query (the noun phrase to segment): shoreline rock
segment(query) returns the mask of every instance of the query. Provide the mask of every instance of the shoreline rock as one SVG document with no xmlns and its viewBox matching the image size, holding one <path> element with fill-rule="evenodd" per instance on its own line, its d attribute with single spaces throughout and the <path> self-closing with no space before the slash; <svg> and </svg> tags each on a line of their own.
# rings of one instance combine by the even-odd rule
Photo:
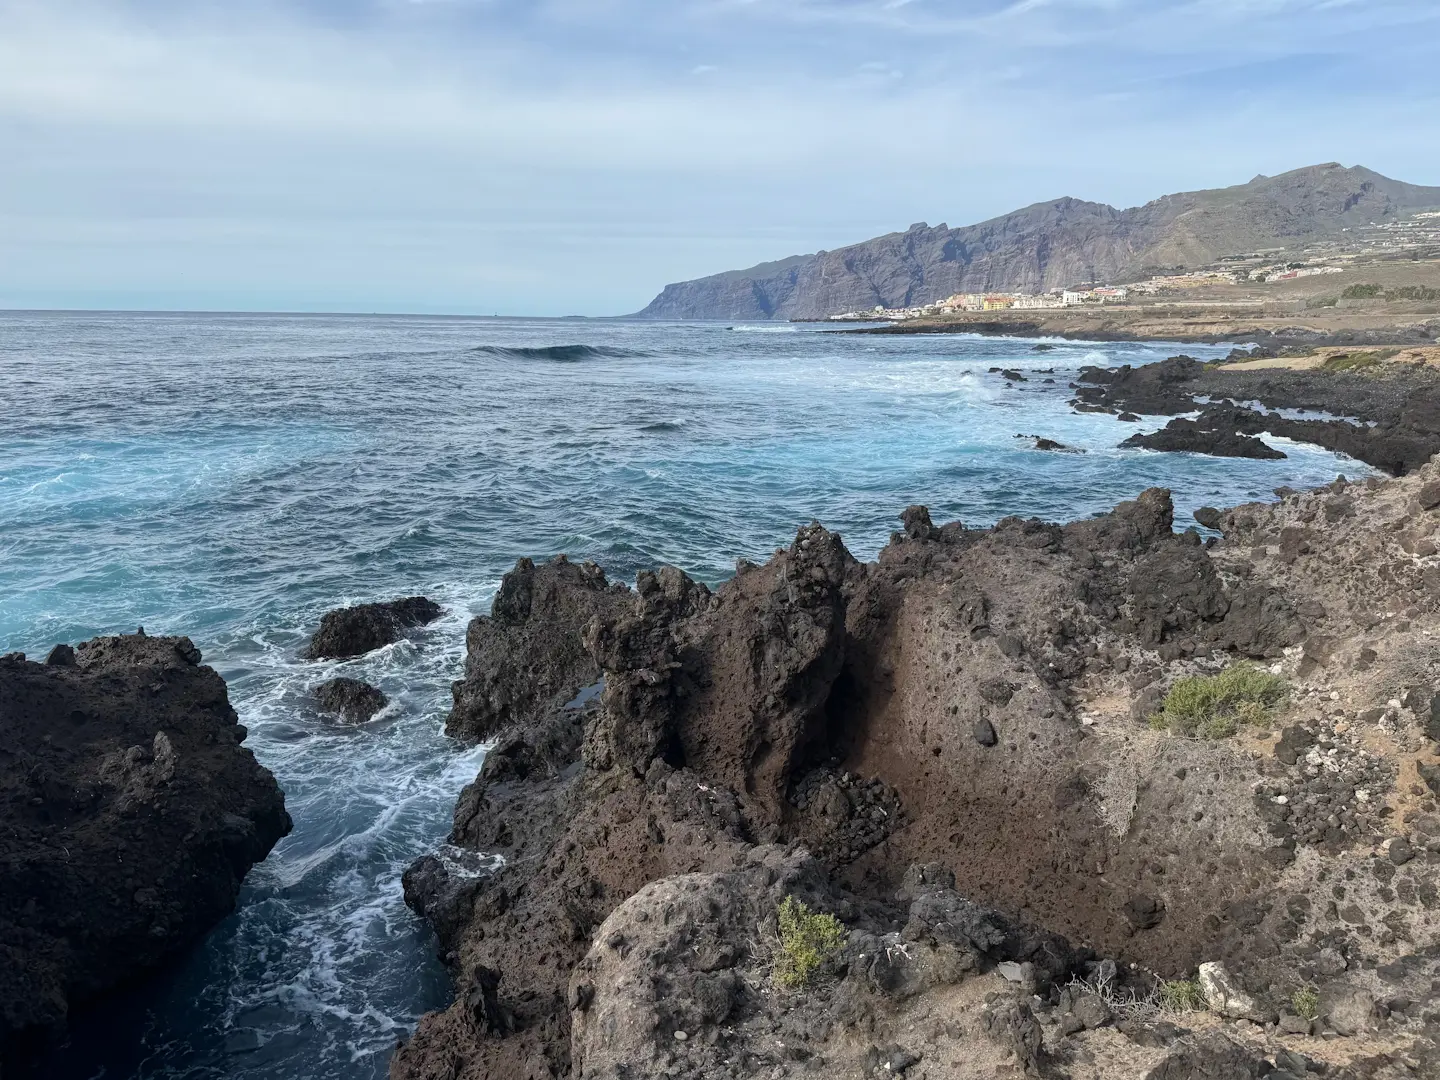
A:
<svg viewBox="0 0 1440 1080">
<path fill-rule="evenodd" d="M 244 876 L 292 827 L 274 777 L 241 745 L 246 734 L 229 703 L 225 685 L 189 639 L 138 635 L 96 638 L 73 649 L 58 645 L 44 665 L 13 656 L 0 659 L 0 844 L 0 1050 L 18 1041 L 41 1040 L 62 1028 L 68 1012 L 154 970 L 199 939 L 233 908 Z"/>
<path fill-rule="evenodd" d="M 361 655 L 399 640 L 405 630 L 425 625 L 439 617 L 444 609 L 424 596 L 413 596 L 386 602 L 356 605 L 328 612 L 322 618 L 320 626 L 302 653 L 304 659 L 343 659 Z"/>
<path fill-rule="evenodd" d="M 836 534 L 811 524 L 764 566 L 746 565 L 714 592 L 673 568 L 641 574 L 630 591 L 562 562 L 517 565 L 491 618 L 477 621 L 458 698 L 478 690 L 480 734 L 497 746 L 458 802 L 448 848 L 406 872 L 406 900 L 434 926 L 457 1001 L 426 1017 L 391 1062 L 395 1080 L 514 1077 L 909 1075 L 965 1080 L 1006 1068 L 1055 1077 L 1101 1053 L 1116 1076 L 1277 1075 L 1309 1067 L 1273 1027 L 1297 988 L 1314 985 L 1342 1022 L 1374 1000 L 1364 1024 L 1405 1050 L 1360 1068 L 1306 1045 L 1335 1077 L 1398 1077 L 1440 1062 L 1440 952 L 1423 944 L 1440 897 L 1440 811 L 1425 786 L 1401 787 L 1402 766 L 1440 776 L 1426 728 L 1432 695 L 1416 690 L 1392 706 L 1392 687 L 1428 679 L 1420 627 L 1440 632 L 1440 565 L 1405 548 L 1440 532 L 1440 508 L 1424 510 L 1418 492 L 1440 479 L 1436 461 L 1400 481 L 1343 484 L 1205 515 L 1223 539 L 1175 533 L 1169 492 L 1153 489 L 1097 518 L 1061 525 L 1009 517 L 990 529 L 938 526 L 916 505 L 873 564 L 854 561 Z M 1177 681 L 1258 660 L 1284 673 L 1290 695 L 1274 722 L 1278 746 L 1258 727 L 1214 740 L 1180 737 L 1148 723 Z M 1250 1018 L 1198 1035 L 1128 1005 L 1205 962 L 1222 964 Z M 843 941 L 802 994 L 775 982 L 779 904 L 788 896 L 839 920 Z"/>
<path fill-rule="evenodd" d="M 322 710 L 339 716 L 343 721 L 353 724 L 365 724 L 389 703 L 389 699 L 382 691 L 367 682 L 347 677 L 338 677 L 326 681 L 313 688 L 312 694 Z"/>
</svg>

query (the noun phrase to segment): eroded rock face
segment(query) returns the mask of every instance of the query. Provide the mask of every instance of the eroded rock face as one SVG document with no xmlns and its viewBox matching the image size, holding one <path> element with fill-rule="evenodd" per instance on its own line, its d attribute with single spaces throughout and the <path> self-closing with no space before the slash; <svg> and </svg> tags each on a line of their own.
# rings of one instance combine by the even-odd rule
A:
<svg viewBox="0 0 1440 1080">
<path fill-rule="evenodd" d="M 443 612 L 439 605 L 423 596 L 414 596 L 387 602 L 363 604 L 335 610 L 323 616 L 320 625 L 303 654 L 306 659 L 338 659 L 358 656 L 393 643 L 401 638 L 405 630 L 424 625 L 435 620 Z"/>
<path fill-rule="evenodd" d="M 629 591 L 622 585 L 610 585 L 594 563 L 576 564 L 561 556 L 539 565 L 522 558 L 504 580 L 492 604 L 492 615 L 475 617 L 468 628 L 465 676 L 453 684 L 453 708 L 445 726 L 449 735 L 472 741 L 483 740 L 507 725 L 527 723 L 547 709 L 560 706 L 599 678 L 599 667 L 581 640 L 585 627 L 594 617 L 617 614 L 629 601 Z"/>
<path fill-rule="evenodd" d="M 495 644 L 496 680 L 522 640 L 578 641 L 590 663 L 554 664 L 555 681 L 496 736 L 496 751 L 458 803 L 449 852 L 411 868 L 406 898 L 435 925 L 457 985 L 457 1005 L 427 1018 L 394 1060 L 394 1077 L 532 1077 L 885 1075 L 917 1068 L 936 1080 L 970 1080 L 1006 1068 L 1059 1077 L 1091 1051 L 1117 1076 L 1283 1075 L 1274 1052 L 1237 1027 L 1215 1041 L 1129 1017 L 1105 987 L 1192 975 L 1201 961 L 1222 964 L 1261 1020 L 1280 1014 L 1294 985 L 1316 983 L 1331 1001 L 1382 1000 L 1377 978 L 1413 1002 L 1440 973 L 1440 959 L 1418 947 L 1437 897 L 1430 855 L 1440 855 L 1440 818 L 1424 808 L 1425 780 L 1440 773 L 1430 742 L 1395 725 L 1429 710 L 1429 689 L 1377 709 L 1371 719 L 1415 749 L 1414 826 L 1366 862 L 1360 845 L 1386 825 L 1378 806 L 1390 766 L 1336 745 L 1345 726 L 1290 710 L 1274 753 L 1249 738 L 1211 743 L 1158 733 L 1147 724 L 1174 680 L 1249 658 L 1272 663 L 1321 707 L 1317 671 L 1384 672 L 1383 688 L 1428 677 L 1428 660 L 1378 636 L 1384 619 L 1440 619 L 1440 588 L 1427 595 L 1430 557 L 1406 550 L 1440 528 L 1413 496 L 1432 474 L 1393 487 L 1339 485 L 1274 505 L 1216 512 L 1220 546 L 1175 533 L 1169 493 L 1154 489 L 1100 517 L 1064 526 L 1010 518 L 985 531 L 933 523 L 924 507 L 910 507 L 875 564 L 856 564 L 833 534 L 813 525 L 765 566 L 746 566 L 714 593 L 672 568 L 643 575 L 604 612 L 574 603 L 547 630 L 521 620 Z M 774 908 L 791 893 L 842 919 L 847 941 L 816 989 L 791 999 L 769 986 Z M 1390 521 L 1384 567 L 1365 569 L 1377 514 Z M 457 864 L 456 851 L 503 856 L 500 869 Z M 579 701 L 577 691 L 603 683 L 598 699 Z"/>
<path fill-rule="evenodd" d="M 194 942 L 232 909 L 243 877 L 291 827 L 276 780 L 240 745 L 245 737 L 219 675 L 205 666 L 190 639 L 136 636 L 98 638 L 71 650 L 55 650 L 45 665 L 10 657 L 0 659 L 0 877 L 0 1045 L 9 1036 L 52 1031 L 62 1025 L 70 1008 L 143 975 Z"/>
</svg>

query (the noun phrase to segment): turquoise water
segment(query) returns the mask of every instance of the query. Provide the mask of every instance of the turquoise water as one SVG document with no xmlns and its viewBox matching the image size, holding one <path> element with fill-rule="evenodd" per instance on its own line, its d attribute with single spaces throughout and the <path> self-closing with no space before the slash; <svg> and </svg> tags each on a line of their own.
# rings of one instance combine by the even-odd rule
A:
<svg viewBox="0 0 1440 1080">
<path fill-rule="evenodd" d="M 1183 525 L 1194 507 L 1240 501 L 1370 470 L 1325 452 L 1284 444 L 1289 460 L 1262 463 L 1114 449 L 1137 426 L 1068 410 L 1066 384 L 1082 364 L 1147 363 L 1180 350 L 1162 345 L 1060 343 L 1039 354 L 1028 341 L 948 337 L 865 337 L 790 326 L 367 317 L 0 314 L 0 650 L 43 654 L 53 643 L 120 631 L 189 634 L 226 679 L 254 751 L 284 786 L 296 829 L 248 879 L 237 912 L 176 968 L 110 1008 L 78 1019 L 69 1041 L 36 1071 L 46 1077 L 383 1077 L 390 1049 L 424 1010 L 444 1004 L 447 986 L 425 931 L 400 902 L 400 870 L 446 835 L 455 794 L 476 772 L 482 755 L 441 736 L 449 682 L 461 672 L 465 621 L 485 609 L 500 578 L 519 555 L 593 557 L 616 579 L 668 561 L 711 583 L 727 577 L 737 556 L 760 560 L 812 518 L 840 531 L 857 556 L 873 558 L 908 503 L 927 502 L 935 519 L 985 524 L 1010 513 L 1067 519 L 1100 511 L 1152 484 L 1173 487 Z M 440 601 L 447 615 L 411 640 L 349 663 L 300 663 L 295 654 L 327 608 L 417 591 Z M 340 671 L 378 683 L 395 703 L 365 729 L 338 728 L 311 710 L 306 688 Z M 1015 434 L 1037 433 L 1089 451 L 1082 455 L 1038 453 Z M 988 367 L 1055 368 L 1009 389 Z M 1204 358 L 1227 349 L 1186 347 Z"/>
</svg>

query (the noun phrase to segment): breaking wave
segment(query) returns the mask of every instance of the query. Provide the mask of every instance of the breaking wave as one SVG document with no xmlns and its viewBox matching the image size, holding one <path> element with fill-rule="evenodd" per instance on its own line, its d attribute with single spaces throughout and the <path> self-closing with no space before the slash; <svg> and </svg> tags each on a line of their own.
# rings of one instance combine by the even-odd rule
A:
<svg viewBox="0 0 1440 1080">
<path fill-rule="evenodd" d="M 562 363 L 575 363 L 599 359 L 619 359 L 634 358 L 646 355 L 641 352 L 604 346 L 581 344 L 543 346 L 505 346 L 485 345 L 477 346 L 473 351 L 480 354 L 515 360 L 538 360 Z"/>
</svg>

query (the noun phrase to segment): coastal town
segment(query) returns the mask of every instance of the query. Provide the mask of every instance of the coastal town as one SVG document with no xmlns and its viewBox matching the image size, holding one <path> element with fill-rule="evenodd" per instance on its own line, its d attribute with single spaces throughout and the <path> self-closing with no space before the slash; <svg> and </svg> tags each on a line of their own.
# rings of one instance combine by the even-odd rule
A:
<svg viewBox="0 0 1440 1080">
<path fill-rule="evenodd" d="M 900 321 L 994 312 L 1099 308 L 1142 303 L 1178 302 L 1188 306 L 1263 305 L 1276 286 L 1311 278 L 1326 278 L 1377 263 L 1432 263 L 1440 259 L 1440 211 L 1426 211 L 1393 221 L 1378 222 L 1343 230 L 1338 236 L 1311 243 L 1298 250 L 1272 249 L 1224 256 L 1211 266 L 1196 269 L 1178 268 L 1129 282 L 1088 282 L 1046 291 L 1006 291 L 962 292 L 931 302 L 894 307 L 883 305 L 828 315 L 829 321 Z"/>
</svg>

